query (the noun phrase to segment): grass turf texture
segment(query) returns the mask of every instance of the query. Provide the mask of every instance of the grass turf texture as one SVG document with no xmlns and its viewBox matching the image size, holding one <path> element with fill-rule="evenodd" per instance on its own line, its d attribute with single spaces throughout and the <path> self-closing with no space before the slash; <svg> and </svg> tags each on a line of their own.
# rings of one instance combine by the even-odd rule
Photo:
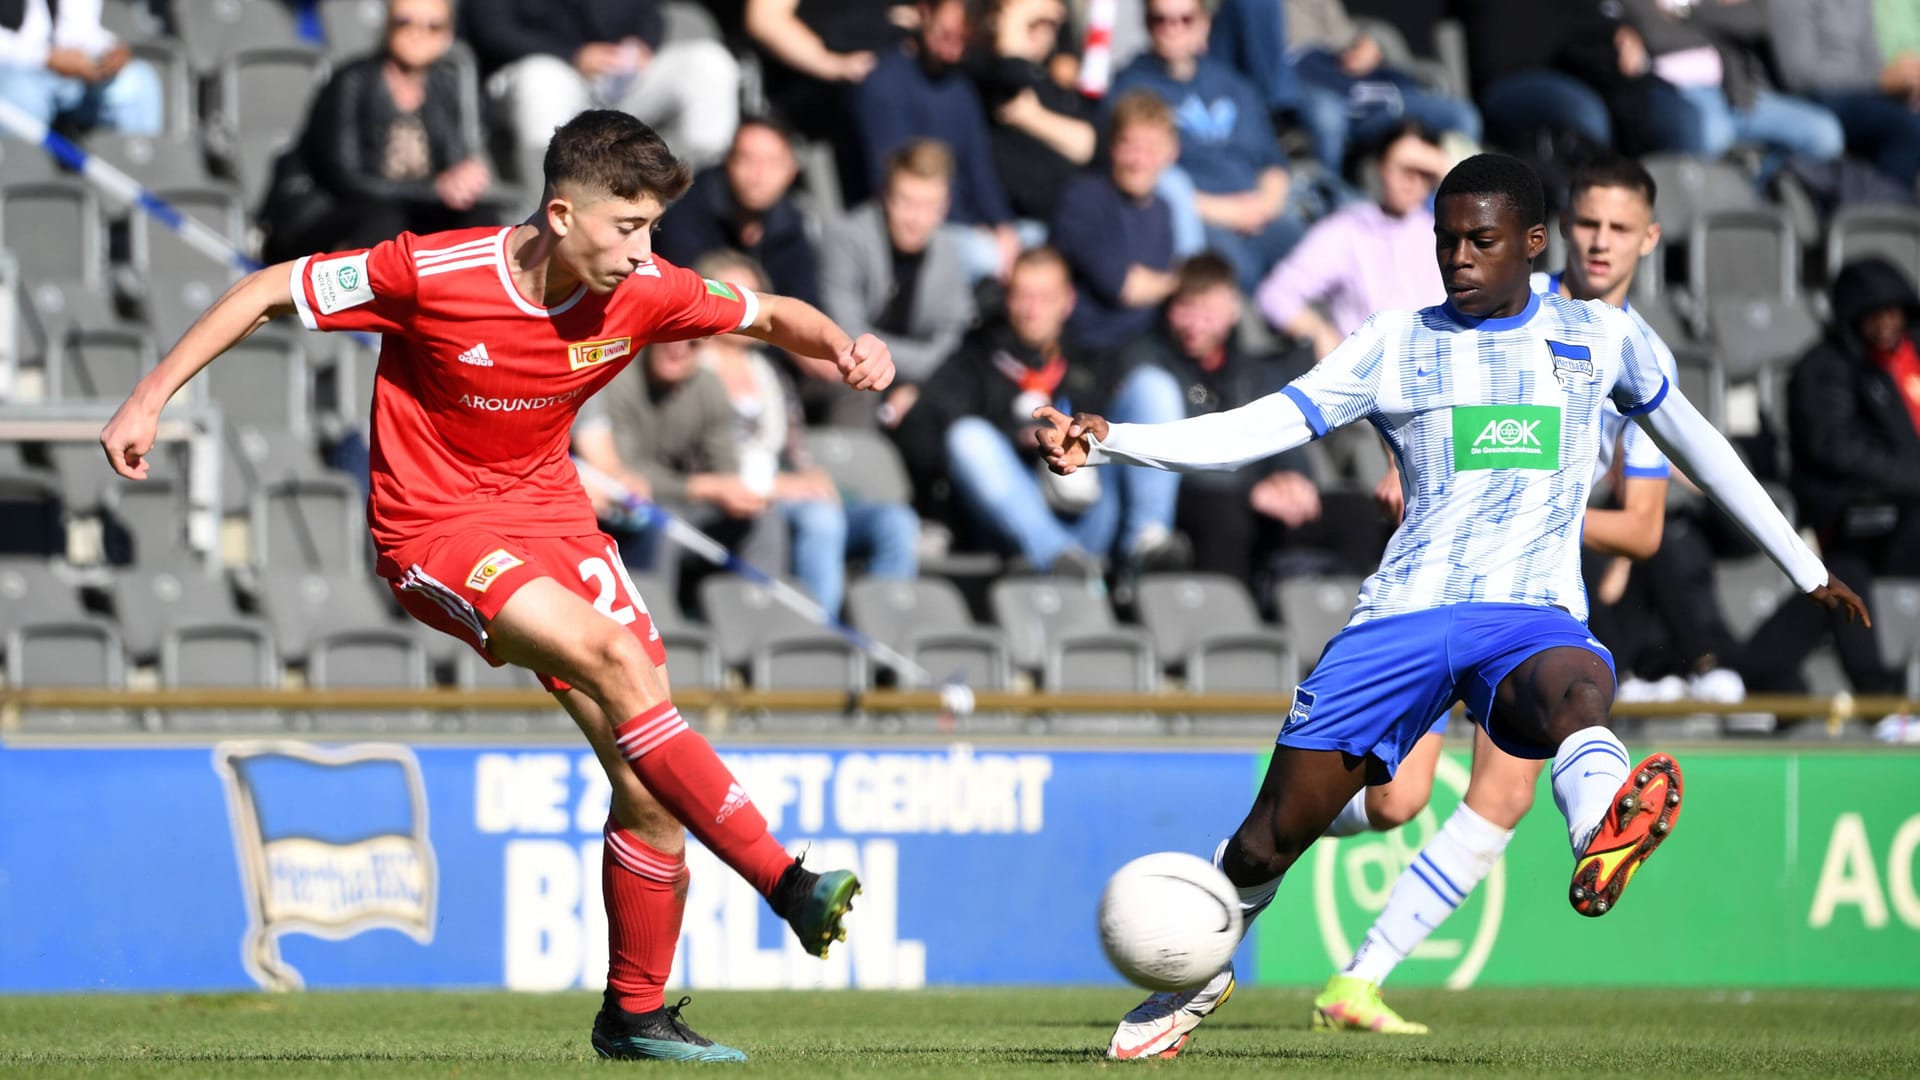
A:
<svg viewBox="0 0 1920 1080">
<path fill-rule="evenodd" d="M 686 1013 L 696 1031 L 749 1052 L 745 1066 L 696 1066 L 742 1076 L 937 1076 L 1114 1075 L 1115 1070 L 1163 1075 L 1538 1076 L 1554 1074 L 1700 1076 L 1912 1076 L 1920 1072 L 1920 995 L 1823 992 L 1403 991 L 1389 997 L 1405 1015 L 1431 1023 L 1438 1034 L 1423 1038 L 1340 1035 L 1305 1030 L 1311 991 L 1241 987 L 1221 1013 L 1196 1032 L 1186 1056 L 1171 1062 L 1109 1063 L 1101 1056 L 1114 1023 L 1140 996 L 1126 989 L 792 993 L 701 992 Z M 628 1069 L 673 1070 L 687 1065 L 600 1062 L 585 1038 L 599 995 L 316 992 L 290 995 L 0 997 L 0 1075 L 287 1077 L 316 1074 L 359 1077 L 609 1076 Z"/>
</svg>

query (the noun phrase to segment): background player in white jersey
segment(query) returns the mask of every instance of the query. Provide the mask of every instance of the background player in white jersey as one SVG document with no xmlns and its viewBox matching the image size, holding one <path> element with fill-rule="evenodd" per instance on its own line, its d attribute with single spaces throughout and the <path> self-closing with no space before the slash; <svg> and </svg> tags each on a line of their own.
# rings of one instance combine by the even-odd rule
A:
<svg viewBox="0 0 1920 1080">
<path fill-rule="evenodd" d="M 1042 410 L 1049 466 L 1062 473 L 1111 461 L 1189 470 L 1237 468 L 1365 418 L 1389 441 L 1405 474 L 1406 515 L 1349 620 L 1297 692 L 1254 806 L 1215 857 L 1251 913 L 1269 903 L 1283 875 L 1366 783 L 1384 783 L 1437 718 L 1459 700 L 1498 747 L 1521 758 L 1557 759 L 1551 782 L 1576 858 L 1568 897 L 1581 914 L 1603 915 L 1675 823 L 1682 794 L 1680 769 L 1665 753 L 1633 766 L 1607 724 L 1615 683 L 1610 654 L 1585 632 L 1586 598 L 1580 574 L 1580 529 L 1607 397 L 1640 422 L 1805 593 L 1864 620 L 1865 605 L 1808 550 L 1720 434 L 1669 384 L 1635 321 L 1608 305 L 1533 293 L 1530 264 L 1545 249 L 1544 200 L 1538 178 L 1517 159 L 1484 153 L 1459 164 L 1440 186 L 1436 203 L 1436 254 L 1449 300 L 1424 311 L 1380 313 L 1316 368 L 1277 393 L 1236 410 L 1159 425 L 1110 425 L 1099 416 Z M 1137 1043 L 1110 1051 L 1121 1058 L 1175 1053 L 1197 1021 L 1176 1010 Z"/>
</svg>

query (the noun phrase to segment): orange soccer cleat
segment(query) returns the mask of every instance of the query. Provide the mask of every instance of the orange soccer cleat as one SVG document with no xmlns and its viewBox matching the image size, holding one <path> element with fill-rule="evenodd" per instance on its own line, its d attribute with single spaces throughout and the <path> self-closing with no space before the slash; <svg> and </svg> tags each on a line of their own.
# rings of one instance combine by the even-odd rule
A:
<svg viewBox="0 0 1920 1080">
<path fill-rule="evenodd" d="M 1593 918 L 1612 910 L 1630 880 L 1655 849 L 1670 835 L 1680 813 L 1682 798 L 1682 776 L 1678 764 L 1666 754 L 1654 754 L 1643 761 L 1618 791 L 1609 810 L 1577 859 L 1570 889 L 1570 900 L 1576 912 Z"/>
</svg>

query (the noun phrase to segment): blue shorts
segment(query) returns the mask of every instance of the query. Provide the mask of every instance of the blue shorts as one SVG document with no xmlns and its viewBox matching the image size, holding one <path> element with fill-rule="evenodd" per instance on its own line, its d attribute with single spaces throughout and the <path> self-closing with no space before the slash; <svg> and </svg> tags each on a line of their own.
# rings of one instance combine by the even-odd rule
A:
<svg viewBox="0 0 1920 1080">
<path fill-rule="evenodd" d="M 1612 654 L 1592 637 L 1587 627 L 1562 609 L 1521 604 L 1467 603 L 1377 618 L 1344 629 L 1332 639 L 1311 675 L 1297 688 L 1293 706 L 1276 741 L 1283 746 L 1336 751 L 1379 759 L 1390 777 L 1408 750 L 1427 732 L 1442 723 L 1456 701 L 1465 701 L 1468 716 L 1485 727 L 1498 684 L 1527 658 L 1553 647 L 1575 647 L 1591 651 L 1614 669 Z M 1506 741 L 1488 729 L 1500 749 L 1523 758 L 1550 759 L 1557 747 Z"/>
</svg>

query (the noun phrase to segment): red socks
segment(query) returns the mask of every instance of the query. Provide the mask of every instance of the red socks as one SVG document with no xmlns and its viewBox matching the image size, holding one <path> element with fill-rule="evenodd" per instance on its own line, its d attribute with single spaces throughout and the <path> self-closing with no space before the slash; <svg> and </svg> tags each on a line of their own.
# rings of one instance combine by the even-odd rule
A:
<svg viewBox="0 0 1920 1080">
<path fill-rule="evenodd" d="M 686 905 L 688 874 L 683 853 L 668 856 L 641 841 L 610 818 L 604 830 L 603 893 L 609 928 L 609 987 L 614 991 L 621 1009 L 642 1014 L 663 1006 L 663 987 L 669 975 Z"/>
<path fill-rule="evenodd" d="M 769 832 L 765 820 L 705 738 L 690 730 L 672 703 L 663 702 L 615 729 L 617 746 L 648 790 L 719 858 L 750 882 L 764 897 L 769 895 L 792 859 Z"/>
</svg>

